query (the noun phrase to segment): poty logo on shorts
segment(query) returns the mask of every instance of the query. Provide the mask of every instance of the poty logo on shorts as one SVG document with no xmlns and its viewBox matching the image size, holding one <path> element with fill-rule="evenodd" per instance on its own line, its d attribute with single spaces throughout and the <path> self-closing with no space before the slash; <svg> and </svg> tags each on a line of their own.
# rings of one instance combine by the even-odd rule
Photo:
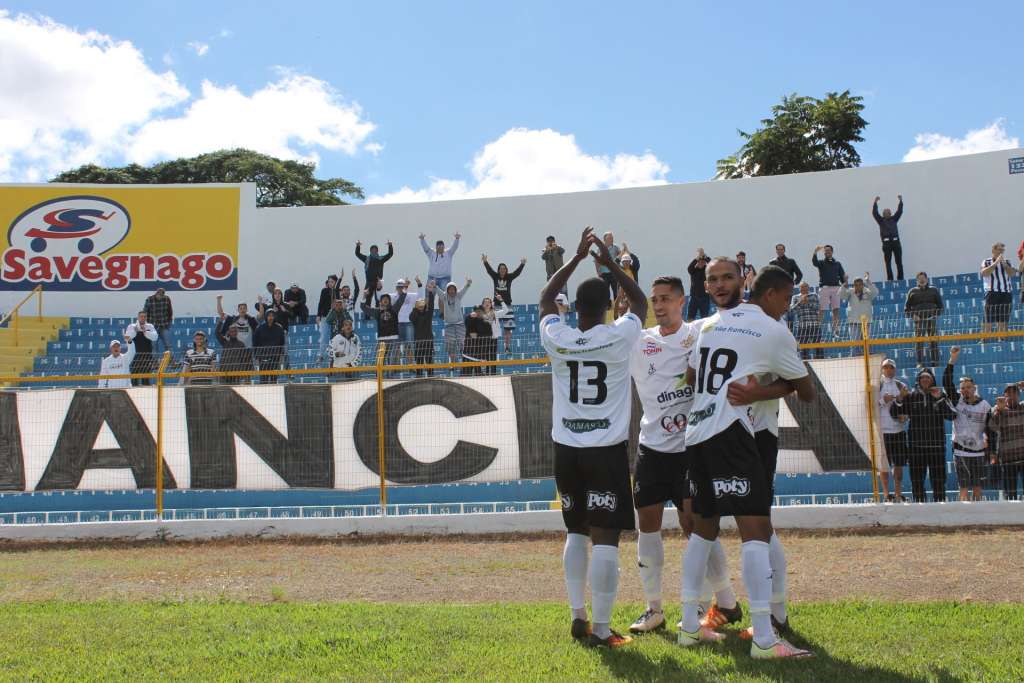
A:
<svg viewBox="0 0 1024 683">
<path fill-rule="evenodd" d="M 74 195 L 47 200 L 24 210 L 10 225 L 7 237 L 10 246 L 3 252 L 0 279 L 6 282 L 49 283 L 82 283 L 82 289 L 123 290 L 131 283 L 176 283 L 184 290 L 203 290 L 211 280 L 225 280 L 235 273 L 235 263 L 229 255 L 221 253 L 159 254 L 117 254 L 102 256 L 119 245 L 132 229 L 132 217 L 123 205 L 104 196 Z"/>
<path fill-rule="evenodd" d="M 617 497 L 615 493 L 610 492 L 588 491 L 587 506 L 587 510 L 602 509 L 614 512 L 617 508 Z"/>
<path fill-rule="evenodd" d="M 572 509 L 573 505 L 573 501 L 572 497 L 568 494 L 561 494 L 561 502 L 562 510 L 568 511 Z"/>
<path fill-rule="evenodd" d="M 730 495 L 742 497 L 748 495 L 750 488 L 750 481 L 745 478 L 733 477 L 729 479 L 713 479 L 712 481 L 715 497 L 720 498 L 726 495 Z"/>
</svg>

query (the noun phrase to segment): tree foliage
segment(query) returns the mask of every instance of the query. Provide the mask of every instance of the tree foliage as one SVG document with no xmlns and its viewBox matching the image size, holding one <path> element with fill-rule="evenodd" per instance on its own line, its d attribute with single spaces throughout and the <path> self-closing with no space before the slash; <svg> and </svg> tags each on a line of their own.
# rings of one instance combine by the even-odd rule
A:
<svg viewBox="0 0 1024 683">
<path fill-rule="evenodd" d="M 761 120 L 761 127 L 751 133 L 737 131 L 745 142 L 737 153 L 717 161 L 715 179 L 725 179 L 831 170 L 859 166 L 861 159 L 853 143 L 863 141 L 861 134 L 868 124 L 861 116 L 863 98 L 851 95 L 848 90 L 841 93 L 830 92 L 822 99 L 793 94 L 782 98 L 782 102 L 772 107 L 772 117 Z"/>
<path fill-rule="evenodd" d="M 145 167 L 134 164 L 122 167 L 102 167 L 90 164 L 64 172 L 53 178 L 50 182 L 115 184 L 230 183 L 253 182 L 257 189 L 257 207 L 319 206 L 348 204 L 340 198 L 344 196 L 362 199 L 364 195 L 362 188 L 343 178 L 318 178 L 314 176 L 315 165 L 311 163 L 280 159 L 245 149 L 232 149 L 203 154 L 190 158 L 183 158 L 161 162 Z"/>
</svg>

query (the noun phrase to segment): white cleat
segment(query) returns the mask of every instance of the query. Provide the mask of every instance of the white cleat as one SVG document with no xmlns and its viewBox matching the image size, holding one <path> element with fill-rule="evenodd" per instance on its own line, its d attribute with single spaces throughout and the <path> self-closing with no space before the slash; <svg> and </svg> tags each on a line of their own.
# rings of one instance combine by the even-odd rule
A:
<svg viewBox="0 0 1024 683">
<path fill-rule="evenodd" d="M 662 610 L 656 610 L 649 608 L 628 628 L 630 632 L 636 634 L 641 634 L 664 628 L 665 624 L 664 614 Z"/>
<path fill-rule="evenodd" d="M 755 659 L 801 658 L 807 658 L 815 656 L 811 651 L 798 648 L 780 637 L 772 645 L 766 648 L 762 648 L 752 641 L 751 650 L 751 657 Z"/>
<path fill-rule="evenodd" d="M 725 639 L 725 635 L 705 626 L 700 626 L 697 631 L 692 633 L 682 630 L 681 624 L 677 636 L 677 644 L 682 647 L 689 647 L 703 643 L 714 643 L 719 642 Z"/>
</svg>

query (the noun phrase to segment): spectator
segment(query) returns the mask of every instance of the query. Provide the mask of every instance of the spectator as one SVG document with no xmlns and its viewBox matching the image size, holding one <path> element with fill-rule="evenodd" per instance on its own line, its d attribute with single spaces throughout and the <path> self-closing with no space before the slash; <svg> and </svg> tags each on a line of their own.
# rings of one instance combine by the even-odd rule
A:
<svg viewBox="0 0 1024 683">
<path fill-rule="evenodd" d="M 705 273 L 707 265 L 710 259 L 707 257 L 703 248 L 698 248 L 696 258 L 691 261 L 687 269 L 690 276 L 690 295 L 686 316 L 687 322 L 710 316 L 710 298 L 705 287 Z"/>
<path fill-rule="evenodd" d="M 1001 470 L 1004 496 L 1005 500 L 1018 500 L 1018 482 L 1024 472 L 1024 408 L 1019 401 L 1019 387 L 1012 383 L 1005 386 L 1004 395 L 996 398 L 996 406 L 992 409 L 991 426 L 998 435 L 998 442 L 996 456 L 992 458 L 992 465 L 998 463 Z"/>
<path fill-rule="evenodd" d="M 915 502 L 926 502 L 925 483 L 926 472 L 931 484 L 934 502 L 946 502 L 945 435 L 945 421 L 954 419 L 956 414 L 947 396 L 936 384 L 934 375 L 930 369 L 920 369 L 915 387 L 908 395 L 894 401 L 890 407 L 890 414 L 894 417 L 905 415 L 909 418 L 908 447 L 912 494 Z"/>
<path fill-rule="evenodd" d="M 873 302 L 879 292 L 871 281 L 869 273 L 865 273 L 863 278 L 855 278 L 852 289 L 844 282 L 840 294 L 841 299 L 848 302 L 847 311 L 847 324 L 849 335 L 849 339 L 859 341 L 863 339 L 862 330 L 862 318 L 866 319 L 869 325 L 873 317 Z M 853 356 L 860 355 L 860 349 L 855 347 L 853 351 Z"/>
<path fill-rule="evenodd" d="M 917 285 L 908 292 L 905 305 L 905 315 L 912 318 L 914 323 L 914 336 L 919 337 L 931 337 L 930 348 L 926 364 L 925 351 L 925 342 L 916 342 L 917 367 L 935 367 L 938 363 L 938 344 L 934 339 L 937 334 L 937 317 L 942 314 L 944 307 L 941 295 L 937 288 L 930 286 L 927 273 L 921 272 L 916 275 Z"/>
<path fill-rule="evenodd" d="M 775 246 L 776 258 L 770 261 L 769 265 L 778 266 L 787 272 L 794 280 L 794 285 L 799 285 L 803 278 L 803 274 L 795 260 L 786 256 L 786 246 L 780 243 Z"/>
<path fill-rule="evenodd" d="M 277 320 L 277 311 L 273 308 L 267 308 L 263 316 L 263 321 L 255 331 L 253 341 L 253 346 L 255 357 L 261 372 L 280 370 L 286 349 L 287 338 L 285 329 Z M 277 383 L 277 375 L 266 375 L 260 374 L 260 384 Z"/>
<path fill-rule="evenodd" d="M 286 332 L 287 332 L 291 318 L 290 308 L 284 303 L 283 292 L 279 289 L 275 289 L 269 302 L 260 304 L 260 317 L 265 318 L 267 313 L 272 311 L 275 316 L 275 322 Z"/>
<path fill-rule="evenodd" d="M 756 277 L 756 270 L 753 265 L 746 262 L 746 255 L 744 251 L 741 251 L 736 254 L 736 261 L 740 268 L 741 275 L 743 280 L 743 298 L 748 299 L 754 278 Z"/>
<path fill-rule="evenodd" d="M 154 326 L 147 321 L 147 315 L 145 311 L 140 311 L 137 316 L 137 320 L 127 326 L 124 335 L 126 340 L 132 344 L 135 356 L 130 365 L 130 374 L 143 374 L 152 373 L 156 366 L 153 350 L 153 345 L 158 339 L 158 335 Z M 139 378 L 131 380 L 132 386 L 150 386 L 150 378 Z"/>
<path fill-rule="evenodd" d="M 207 377 L 185 377 L 183 383 L 187 386 L 213 385 L 215 380 L 211 373 L 217 372 L 217 357 L 215 352 L 208 347 L 206 333 L 200 329 L 193 333 L 193 346 L 185 351 L 182 361 L 182 371 L 191 374 L 207 374 Z"/>
<path fill-rule="evenodd" d="M 224 311 L 222 305 L 223 296 L 219 294 L 216 298 L 217 311 L 220 322 L 220 328 L 217 332 L 218 339 L 225 334 L 227 330 L 233 323 L 236 327 L 236 338 L 247 347 L 251 349 L 253 334 L 259 323 L 256 319 L 248 314 L 247 304 L 239 303 L 237 307 L 237 315 L 227 316 Z"/>
<path fill-rule="evenodd" d="M 818 296 L 822 311 L 831 310 L 832 318 L 833 337 L 838 340 L 840 336 L 840 325 L 839 310 L 840 304 L 839 293 L 840 285 L 846 282 L 847 277 L 841 263 L 833 258 L 833 247 L 828 245 L 823 246 L 816 246 L 812 258 L 812 264 L 819 270 L 819 281 Z M 824 250 L 824 259 L 818 260 L 818 252 Z"/>
<path fill-rule="evenodd" d="M 992 246 L 992 257 L 985 259 L 982 263 L 980 273 L 983 281 L 985 294 L 983 333 L 989 333 L 994 323 L 997 331 L 1005 332 L 1012 308 L 1012 299 L 1013 277 L 1018 271 L 1005 257 L 1005 243 L 998 242 Z"/>
<path fill-rule="evenodd" d="M 265 286 L 266 292 L 266 296 L 258 294 L 255 307 L 257 314 L 261 316 L 264 305 L 268 305 L 274 298 L 274 293 L 278 288 L 276 284 L 272 281 L 268 281 Z"/>
<path fill-rule="evenodd" d="M 361 253 L 361 241 L 356 242 L 355 254 L 358 259 L 364 263 L 364 270 L 366 283 L 366 287 L 372 291 L 375 290 L 378 282 L 383 282 L 383 275 L 384 263 L 392 258 L 394 251 L 392 242 L 389 239 L 386 243 L 388 247 L 388 253 L 383 257 L 379 255 L 379 247 L 375 244 L 370 246 L 370 252 L 368 256 Z"/>
<path fill-rule="evenodd" d="M 570 307 L 568 298 L 566 294 L 560 293 L 555 297 L 555 302 L 559 317 L 564 322 L 566 322 L 570 311 Z"/>
<path fill-rule="evenodd" d="M 887 207 L 879 216 L 878 203 L 881 197 L 875 196 L 872 208 L 872 215 L 879 229 L 888 282 L 893 280 L 892 260 L 894 256 L 897 272 L 897 279 L 903 280 L 902 248 L 899 236 L 898 223 L 902 215 L 903 209 L 902 195 L 898 195 L 899 204 L 894 215 Z"/>
<path fill-rule="evenodd" d="M 438 240 L 433 251 L 429 248 L 425 240 L 425 234 L 421 233 L 419 237 L 422 249 L 428 258 L 429 265 L 427 279 L 435 282 L 438 289 L 445 292 L 452 278 L 452 264 L 454 255 L 458 248 L 461 236 L 460 232 L 455 232 L 454 241 L 450 249 L 446 249 L 444 240 Z"/>
<path fill-rule="evenodd" d="M 126 389 L 132 386 L 131 380 L 128 376 L 130 372 L 130 367 L 136 353 L 133 343 L 127 343 L 128 349 L 126 353 L 121 352 L 122 342 L 115 339 L 109 344 L 110 354 L 102 360 L 99 374 L 102 378 L 98 380 L 98 388 L 115 389 Z M 104 376 L 119 376 L 111 378 Z"/>
<path fill-rule="evenodd" d="M 410 321 L 413 325 L 414 329 L 415 357 L 415 365 L 431 364 L 433 360 L 433 346 L 434 342 L 433 329 L 433 317 L 436 292 L 434 281 L 430 281 L 426 284 L 426 297 L 418 299 L 413 309 L 410 313 Z M 416 376 L 420 377 L 423 373 L 423 368 L 417 368 Z M 428 368 L 426 372 L 428 376 L 433 376 L 433 370 Z"/>
<path fill-rule="evenodd" d="M 982 501 L 982 482 L 985 473 L 988 429 L 991 412 L 991 405 L 978 395 L 976 384 L 972 378 L 965 376 L 959 379 L 959 393 L 954 388 L 953 381 L 954 367 L 960 353 L 960 347 L 954 345 L 950 350 L 950 357 L 943 374 L 943 387 L 957 414 L 953 422 L 952 447 L 959 490 L 959 500 L 964 501 L 970 500 L 969 492 L 973 494 L 973 501 Z"/>
<path fill-rule="evenodd" d="M 377 343 L 384 348 L 384 364 L 389 365 L 396 365 L 399 361 L 399 335 L 398 312 L 405 303 L 406 293 L 402 290 L 393 307 L 391 295 L 385 294 L 380 297 L 378 306 L 374 307 L 369 304 L 369 291 L 361 304 L 361 308 L 368 319 L 375 319 L 377 323 Z"/>
<path fill-rule="evenodd" d="M 480 362 L 486 360 L 487 351 L 492 337 L 492 328 L 484 313 L 483 306 L 475 306 L 470 314 L 465 317 L 465 325 L 466 335 L 462 361 L 467 362 Z M 484 375 L 486 370 L 482 367 L 467 368 L 463 374 L 470 375 Z"/>
<path fill-rule="evenodd" d="M 449 282 L 439 300 L 439 306 L 444 324 L 445 353 L 451 363 L 460 361 L 463 354 L 464 339 L 466 334 L 465 322 L 462 311 L 462 300 L 472 283 L 472 279 L 467 279 L 466 284 L 460 292 L 454 284 Z"/>
<path fill-rule="evenodd" d="M 484 360 L 497 361 L 499 340 L 503 334 L 503 322 L 504 316 L 510 310 L 502 303 L 500 309 L 495 309 L 492 299 L 484 297 L 481 304 L 482 317 L 491 326 L 491 335 L 486 338 L 483 345 L 484 351 Z M 484 374 L 496 374 L 497 366 L 489 366 Z M 508 330 L 509 337 L 505 342 L 505 352 L 509 353 L 511 330 Z"/>
<path fill-rule="evenodd" d="M 822 310 L 817 295 L 811 292 L 807 281 L 802 281 L 799 286 L 799 293 L 793 297 L 790 309 L 790 319 L 794 336 L 800 344 L 821 343 L 821 328 Z M 801 357 L 808 360 L 811 356 L 811 349 L 801 348 Z M 820 359 L 824 357 L 824 349 L 816 348 L 813 353 L 815 358 Z"/>
<path fill-rule="evenodd" d="M 353 320 L 351 313 L 346 307 L 343 299 L 335 299 L 331 308 L 324 320 L 330 335 L 332 339 L 340 333 L 343 323 L 347 320 Z"/>
<path fill-rule="evenodd" d="M 359 336 L 353 332 L 353 323 L 351 317 L 343 322 L 339 333 L 333 337 L 330 343 L 332 362 L 332 368 L 349 368 L 358 366 L 361 354 L 361 342 Z M 331 377 L 341 381 L 358 379 L 354 373 L 333 373 Z"/>
<path fill-rule="evenodd" d="M 882 434 L 884 448 L 889 468 L 893 476 L 893 495 L 889 492 L 889 472 L 883 469 L 879 472 L 885 497 L 888 502 L 907 502 L 902 493 L 902 482 L 903 468 L 909 464 L 909 458 L 906 429 L 907 416 L 905 414 L 893 415 L 891 409 L 895 402 L 905 400 L 909 393 L 907 385 L 896 378 L 896 362 L 888 357 L 882 363 L 878 398 L 880 430 Z"/>
<path fill-rule="evenodd" d="M 565 249 L 556 243 L 555 236 L 548 236 L 546 239 L 546 244 L 542 254 L 542 260 L 544 260 L 547 279 L 550 279 L 554 273 L 564 265 L 564 257 Z"/>
<path fill-rule="evenodd" d="M 486 271 L 493 281 L 494 300 L 503 299 L 508 305 L 512 305 L 511 287 L 512 281 L 516 279 L 522 272 L 525 266 L 526 258 L 521 258 L 520 263 L 515 271 L 509 272 L 508 267 L 505 263 L 499 263 L 497 272 L 490 266 L 487 255 L 483 254 L 482 259 Z"/>
<path fill-rule="evenodd" d="M 623 242 L 619 256 L 616 261 L 620 266 L 624 270 L 637 282 L 639 276 L 640 260 L 637 254 L 629 249 L 627 245 Z"/>
<path fill-rule="evenodd" d="M 224 317 L 217 331 L 217 338 L 222 350 L 221 355 L 220 370 L 224 372 L 243 372 L 252 373 L 255 369 L 251 345 L 252 341 L 251 337 L 253 328 L 249 328 L 250 338 L 248 345 L 240 337 L 240 323 Z M 248 377 L 238 376 L 222 376 L 222 384 L 237 385 L 247 381 Z M 252 324 L 256 325 L 255 319 L 249 318 Z M 243 308 L 246 304 L 240 304 L 239 309 Z"/>
<path fill-rule="evenodd" d="M 507 354 L 511 353 L 511 345 L 512 335 L 516 327 L 515 317 L 512 308 L 505 303 L 500 295 L 497 299 L 498 306 L 495 310 L 496 321 L 500 328 L 500 335 L 495 331 L 495 352 L 497 352 L 497 340 L 499 336 L 503 337 L 504 345 L 504 352 Z"/>
<path fill-rule="evenodd" d="M 595 261 L 596 272 L 598 277 L 606 282 L 610 289 L 610 300 L 614 300 L 618 290 L 618 285 L 609 268 Z M 608 249 L 611 260 L 618 260 L 621 251 L 619 247 L 614 244 L 614 234 L 610 231 L 606 231 L 603 236 L 603 240 Z"/>
<path fill-rule="evenodd" d="M 145 300 L 144 309 L 149 323 L 153 325 L 156 330 L 163 351 L 172 351 L 169 331 L 174 319 L 171 299 L 166 294 L 163 287 L 156 289 L 156 293 Z"/>
<path fill-rule="evenodd" d="M 284 293 L 283 298 L 285 304 L 288 308 L 291 321 L 305 325 L 308 323 L 309 311 L 307 305 L 307 297 L 305 291 L 299 287 L 298 283 L 292 283 L 290 288 Z"/>
<path fill-rule="evenodd" d="M 400 345 L 400 357 L 403 362 L 412 363 L 414 358 L 415 336 L 410 314 L 417 300 L 421 297 L 422 282 L 418 275 L 416 280 L 418 292 L 408 292 L 409 278 L 400 278 L 396 283 L 396 291 L 391 295 L 392 301 L 397 301 L 401 295 L 405 294 L 404 304 L 398 308 L 398 321 Z"/>
<path fill-rule="evenodd" d="M 327 278 L 319 296 L 316 318 L 319 335 L 317 353 L 317 361 L 321 362 L 328 351 L 329 343 L 333 336 L 327 318 L 333 307 L 334 301 L 340 299 L 340 281 L 344 276 L 344 268 L 339 275 L 330 274 Z"/>
</svg>

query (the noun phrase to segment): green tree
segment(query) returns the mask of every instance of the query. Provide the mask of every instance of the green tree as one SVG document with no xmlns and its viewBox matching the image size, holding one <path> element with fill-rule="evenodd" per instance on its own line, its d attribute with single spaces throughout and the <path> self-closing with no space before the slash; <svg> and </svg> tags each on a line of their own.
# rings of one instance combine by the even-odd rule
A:
<svg viewBox="0 0 1024 683">
<path fill-rule="evenodd" d="M 782 103 L 772 107 L 772 117 L 761 120 L 761 127 L 751 133 L 737 131 L 745 142 L 737 153 L 717 161 L 715 179 L 725 179 L 831 170 L 859 166 L 861 159 L 853 143 L 863 141 L 861 134 L 868 124 L 861 116 L 863 98 L 851 95 L 848 89 L 842 93 L 830 92 L 822 99 L 793 94 L 782 98 Z"/>
<path fill-rule="evenodd" d="M 321 179 L 314 176 L 315 164 L 276 158 L 245 149 L 234 149 L 202 154 L 196 157 L 171 160 L 144 167 L 134 164 L 122 167 L 107 168 L 89 164 L 64 172 L 53 178 L 50 182 L 111 184 L 232 183 L 251 182 L 257 185 L 257 207 L 319 206 L 348 204 L 341 197 L 365 198 L 362 188 L 343 178 L 331 178 Z"/>
</svg>

